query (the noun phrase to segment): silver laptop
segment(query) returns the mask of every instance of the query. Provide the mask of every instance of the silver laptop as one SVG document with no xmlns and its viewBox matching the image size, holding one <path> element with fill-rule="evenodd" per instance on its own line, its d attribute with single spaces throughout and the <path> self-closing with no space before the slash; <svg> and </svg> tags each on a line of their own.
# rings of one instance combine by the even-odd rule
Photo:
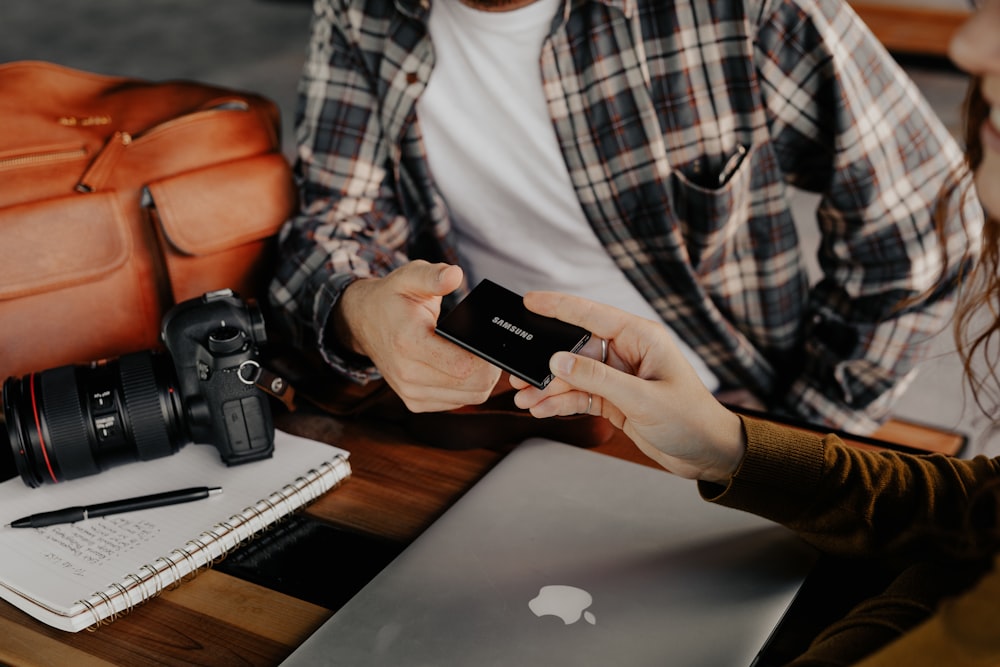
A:
<svg viewBox="0 0 1000 667">
<path fill-rule="evenodd" d="M 289 657 L 283 665 L 404 666 L 546 666 L 575 665 L 730 667 L 750 665 L 787 608 L 817 555 L 787 530 L 749 514 L 715 506 L 700 500 L 695 483 L 655 469 L 553 441 L 531 440 L 515 449 Z M 336 554 L 331 554 L 331 576 L 336 576 Z"/>
</svg>

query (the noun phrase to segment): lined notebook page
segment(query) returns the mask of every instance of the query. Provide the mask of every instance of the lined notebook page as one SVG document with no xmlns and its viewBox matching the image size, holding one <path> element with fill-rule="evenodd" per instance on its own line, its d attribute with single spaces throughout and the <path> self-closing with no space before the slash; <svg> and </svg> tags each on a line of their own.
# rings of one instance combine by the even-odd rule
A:
<svg viewBox="0 0 1000 667">
<path fill-rule="evenodd" d="M 203 500 L 42 528 L 0 528 L 0 597 L 49 625 L 74 632 L 113 618 L 207 566 L 253 535 L 337 485 L 350 474 L 346 450 L 278 431 L 272 459 L 226 468 L 214 446 L 188 445 L 172 456 L 117 467 L 93 476 L 31 490 L 18 477 L 0 484 L 0 525 L 27 515 L 77 505 L 87 505 L 193 486 L 222 486 L 222 493 Z"/>
</svg>

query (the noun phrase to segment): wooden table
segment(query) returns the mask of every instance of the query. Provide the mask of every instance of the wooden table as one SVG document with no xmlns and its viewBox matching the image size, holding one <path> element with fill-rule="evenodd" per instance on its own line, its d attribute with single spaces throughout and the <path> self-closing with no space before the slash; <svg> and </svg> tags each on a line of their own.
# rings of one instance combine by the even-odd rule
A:
<svg viewBox="0 0 1000 667">
<path fill-rule="evenodd" d="M 881 0 L 851 0 L 850 4 L 879 40 L 894 54 L 928 56 L 946 58 L 952 36 L 968 18 L 971 10 L 960 4 L 956 7 L 948 4 L 936 7 L 919 3 L 906 4 Z"/>
<path fill-rule="evenodd" d="M 331 615 L 333 611 L 222 573 L 212 569 L 142 605 L 117 620 L 94 631 L 67 633 L 48 626 L 0 600 L 0 663 L 15 666 L 166 665 L 276 665 Z M 341 446 L 351 451 L 352 479 L 305 509 L 307 515 L 342 527 L 407 544 L 501 457 L 504 452 L 484 449 L 452 451 L 415 444 L 396 431 L 373 424 L 340 420 L 321 414 L 280 414 L 275 421 L 284 430 Z"/>
<path fill-rule="evenodd" d="M 91 665 L 118 665 L 137 667 L 145 665 L 276 665 L 334 612 L 328 609 L 212 569 L 142 605 L 129 614 L 97 630 L 71 634 L 51 628 L 0 600 L 0 663 L 14 666 Z M 308 516 L 344 528 L 407 545 L 505 454 L 506 448 L 447 450 L 416 444 L 393 427 L 301 411 L 276 417 L 277 425 L 285 431 L 342 446 L 351 452 L 352 479 L 303 510 Z M 653 465 L 619 433 L 594 449 L 606 454 Z"/>
</svg>

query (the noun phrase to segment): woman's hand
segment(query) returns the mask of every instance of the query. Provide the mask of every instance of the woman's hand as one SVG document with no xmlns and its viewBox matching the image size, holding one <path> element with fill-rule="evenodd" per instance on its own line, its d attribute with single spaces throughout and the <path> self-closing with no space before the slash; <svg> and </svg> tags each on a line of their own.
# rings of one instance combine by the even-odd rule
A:
<svg viewBox="0 0 1000 667">
<path fill-rule="evenodd" d="M 524 298 L 525 305 L 532 311 L 583 327 L 595 337 L 579 355 L 561 351 L 552 356 L 549 367 L 556 377 L 545 390 L 539 390 L 515 378 L 511 380 L 516 390 L 515 403 L 539 418 L 588 412 L 608 419 L 634 441 L 641 451 L 668 470 L 682 477 L 726 483 L 739 465 L 745 450 L 745 439 L 740 418 L 721 405 L 709 392 L 673 342 L 662 324 L 635 316 L 615 308 L 577 297 L 551 292 L 530 292 Z M 600 339 L 607 341 L 607 360 L 600 363 Z"/>
</svg>

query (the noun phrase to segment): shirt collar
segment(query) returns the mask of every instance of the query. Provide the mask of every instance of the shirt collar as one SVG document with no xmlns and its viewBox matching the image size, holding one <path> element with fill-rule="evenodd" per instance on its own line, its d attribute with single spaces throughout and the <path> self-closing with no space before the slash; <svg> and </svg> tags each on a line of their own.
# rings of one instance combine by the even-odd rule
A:
<svg viewBox="0 0 1000 667">
<path fill-rule="evenodd" d="M 405 15 L 425 22 L 430 10 L 431 0 L 395 0 L 396 8 Z M 567 16 L 572 5 L 590 2 L 598 2 L 621 12 L 630 19 L 636 8 L 636 0 L 564 0 L 564 11 Z"/>
</svg>

